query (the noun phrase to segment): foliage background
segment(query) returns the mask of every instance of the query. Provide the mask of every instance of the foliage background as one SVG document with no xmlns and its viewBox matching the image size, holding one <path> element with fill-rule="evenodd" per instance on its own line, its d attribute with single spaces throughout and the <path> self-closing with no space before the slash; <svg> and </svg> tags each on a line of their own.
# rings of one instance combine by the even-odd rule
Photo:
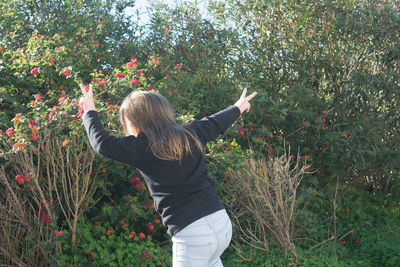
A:
<svg viewBox="0 0 400 267">
<path fill-rule="evenodd" d="M 399 93 L 400 15 L 398 1 L 337 1 L 315 0 L 309 1 L 279 0 L 257 1 L 247 0 L 209 1 L 209 19 L 201 17 L 193 2 L 171 8 L 161 2 L 151 7 L 149 24 L 139 26 L 138 19 L 123 12 L 135 1 L 69 1 L 1 1 L 0 33 L 0 94 L 1 164 L 6 167 L 2 175 L 9 177 L 22 203 L 33 201 L 27 183 L 18 184 L 14 178 L 18 175 L 18 162 L 12 162 L 13 155 L 31 151 L 39 141 L 49 130 L 64 141 L 76 136 L 86 137 L 77 103 L 80 96 L 79 82 L 94 83 L 97 106 L 106 129 L 115 135 L 122 135 L 116 112 L 124 97 L 132 90 L 155 90 L 166 96 L 173 106 L 179 121 L 206 116 L 234 103 L 243 88 L 260 93 L 252 102 L 252 111 L 244 116 L 218 141 L 209 144 L 207 160 L 210 172 L 224 201 L 229 201 L 229 194 L 224 188 L 227 183 L 226 170 L 248 155 L 271 157 L 282 155 L 285 146 L 290 145 L 293 155 L 299 155 L 312 165 L 313 173 L 305 176 L 298 192 L 299 206 L 296 219 L 299 229 L 295 241 L 300 263 L 310 266 L 317 259 L 323 264 L 338 265 L 394 266 L 400 257 L 399 235 L 400 97 Z M 160 261 L 170 262 L 170 243 L 163 226 L 156 223 L 157 218 L 143 183 L 130 180 L 140 174 L 124 165 L 96 155 L 96 161 L 105 164 L 104 169 L 95 171 L 98 179 L 96 195 L 81 207 L 84 212 L 77 229 L 79 241 L 75 248 L 70 247 L 71 235 L 56 203 L 51 203 L 53 216 L 47 230 L 64 232 L 56 237 L 64 254 L 60 254 L 51 238 L 49 248 L 35 263 L 51 265 L 100 264 L 130 264 L 146 260 L 148 264 L 158 265 Z M 231 247 L 223 256 L 228 266 L 234 266 L 245 255 L 250 266 L 266 266 L 279 265 L 288 260 L 271 238 L 269 257 L 243 244 L 241 257 Z M 15 253 L 28 264 L 34 259 L 28 253 L 23 257 Z M 36 205 L 31 211 L 32 219 L 41 206 Z M 327 243 L 310 250 L 315 244 L 328 239 Z M 144 239 L 137 237 L 140 232 L 152 236 Z M 82 144 L 70 142 L 70 149 Z M 7 199 L 3 194 L 2 205 L 6 207 Z M 5 262 L 11 260 L 3 255 L 0 260 Z M 149 223 L 156 227 L 149 230 Z M 128 237 L 134 231 L 135 237 Z M 6 188 L 3 182 L 0 189 Z M 330 239 L 333 232 L 336 238 Z"/>
</svg>

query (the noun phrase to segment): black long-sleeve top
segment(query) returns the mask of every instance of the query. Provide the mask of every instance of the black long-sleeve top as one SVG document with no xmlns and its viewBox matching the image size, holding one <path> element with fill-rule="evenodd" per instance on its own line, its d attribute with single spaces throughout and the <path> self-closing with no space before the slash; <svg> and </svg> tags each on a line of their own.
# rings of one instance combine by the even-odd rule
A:
<svg viewBox="0 0 400 267">
<path fill-rule="evenodd" d="M 142 174 L 154 202 L 155 209 L 161 216 L 163 224 L 168 227 L 167 233 L 172 236 L 191 223 L 202 217 L 224 208 L 220 198 L 210 180 L 202 152 L 195 148 L 191 155 L 184 157 L 181 162 L 162 160 L 154 156 L 149 147 L 148 141 L 144 133 L 140 132 L 137 137 L 132 135 L 124 137 L 113 137 L 103 129 L 97 110 L 88 110 L 82 117 L 84 126 L 87 132 L 90 143 L 95 152 L 105 157 L 136 167 Z M 229 107 L 210 116 L 205 117 L 199 120 L 193 119 L 186 126 L 192 128 L 204 146 L 209 141 L 214 140 L 221 134 L 225 133 L 228 128 L 240 117 L 240 109 L 234 105 Z"/>
</svg>

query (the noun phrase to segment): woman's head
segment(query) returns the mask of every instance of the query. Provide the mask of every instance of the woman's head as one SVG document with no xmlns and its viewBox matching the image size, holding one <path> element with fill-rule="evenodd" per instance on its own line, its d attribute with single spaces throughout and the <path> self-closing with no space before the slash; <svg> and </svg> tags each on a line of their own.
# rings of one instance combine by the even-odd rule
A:
<svg viewBox="0 0 400 267">
<path fill-rule="evenodd" d="M 170 123 L 174 121 L 172 109 L 170 105 L 166 99 L 162 96 L 158 94 L 152 92 L 140 91 L 136 91 L 129 94 L 124 100 L 120 108 L 120 120 L 126 134 L 130 123 L 134 126 L 142 130 L 144 130 L 152 127 L 158 130 L 154 122 L 161 123 Z"/>
<path fill-rule="evenodd" d="M 138 128 L 140 132 L 144 133 L 149 141 L 150 147 L 154 155 L 161 159 L 170 160 L 181 160 L 186 153 L 192 153 L 189 140 L 192 139 L 197 147 L 202 151 L 202 144 L 190 130 L 177 124 L 174 115 L 172 108 L 166 98 L 159 94 L 148 91 L 136 91 L 129 94 L 124 100 L 120 109 L 120 121 L 126 135 L 128 135 L 128 130 L 132 127 Z"/>
</svg>

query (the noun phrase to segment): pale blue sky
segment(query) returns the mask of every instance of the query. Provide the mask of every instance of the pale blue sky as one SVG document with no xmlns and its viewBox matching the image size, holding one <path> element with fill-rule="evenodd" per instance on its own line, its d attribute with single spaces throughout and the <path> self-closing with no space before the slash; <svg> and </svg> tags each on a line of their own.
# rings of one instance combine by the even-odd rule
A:
<svg viewBox="0 0 400 267">
<path fill-rule="evenodd" d="M 207 16 L 207 6 L 209 2 L 209 0 L 157 0 L 159 1 L 151 0 L 137 0 L 134 7 L 130 7 L 126 8 L 126 13 L 129 14 L 135 14 L 138 9 L 140 13 L 140 19 L 138 24 L 143 25 L 149 22 L 149 18 L 146 10 L 152 3 L 160 1 L 165 4 L 172 8 L 176 6 L 176 3 L 186 2 L 197 3 L 197 5 L 203 17 Z"/>
</svg>

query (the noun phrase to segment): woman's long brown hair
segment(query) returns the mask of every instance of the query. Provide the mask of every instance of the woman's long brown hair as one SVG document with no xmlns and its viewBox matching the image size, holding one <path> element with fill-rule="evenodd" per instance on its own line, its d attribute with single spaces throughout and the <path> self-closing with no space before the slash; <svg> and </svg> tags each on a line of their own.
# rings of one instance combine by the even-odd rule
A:
<svg viewBox="0 0 400 267">
<path fill-rule="evenodd" d="M 193 140 L 195 145 L 203 152 L 203 148 L 202 144 L 194 132 L 190 129 L 176 123 L 173 111 L 167 99 L 158 93 L 147 91 L 134 91 L 127 96 L 121 105 L 120 111 L 120 121 L 126 135 L 127 135 L 127 120 L 131 122 L 134 126 L 139 128 L 148 139 L 151 151 L 157 157 L 163 160 L 181 160 L 186 154 L 192 154 L 192 148 L 189 140 Z"/>
</svg>

